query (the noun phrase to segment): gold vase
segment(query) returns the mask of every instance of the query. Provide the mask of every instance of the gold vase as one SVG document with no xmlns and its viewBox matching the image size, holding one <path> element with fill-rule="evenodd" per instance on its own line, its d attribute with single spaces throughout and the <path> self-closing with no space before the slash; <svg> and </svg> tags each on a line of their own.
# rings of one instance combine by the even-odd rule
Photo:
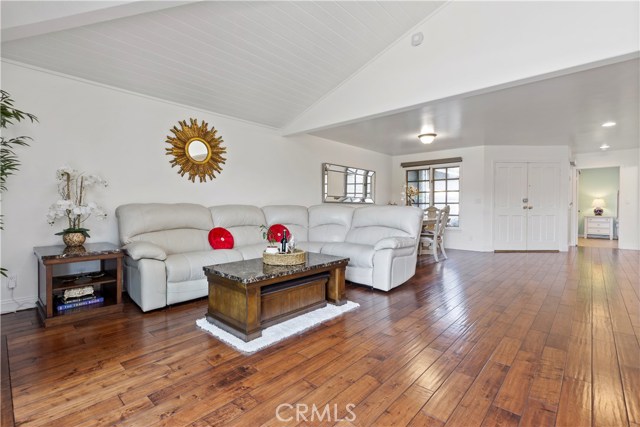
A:
<svg viewBox="0 0 640 427">
<path fill-rule="evenodd" d="M 84 246 L 80 245 L 81 246 L 66 246 L 63 252 L 66 255 L 82 254 L 86 253 L 86 249 Z"/>
<path fill-rule="evenodd" d="M 67 233 L 63 234 L 63 242 L 64 242 L 66 246 L 71 247 L 82 246 L 84 243 L 86 239 L 85 235 L 81 233 L 77 232 L 73 232 L 71 233 Z"/>
</svg>

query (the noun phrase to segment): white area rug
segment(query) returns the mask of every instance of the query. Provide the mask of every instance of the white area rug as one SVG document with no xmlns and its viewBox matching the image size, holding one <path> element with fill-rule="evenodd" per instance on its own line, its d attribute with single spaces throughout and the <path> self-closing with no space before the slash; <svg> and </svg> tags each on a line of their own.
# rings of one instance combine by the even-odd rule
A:
<svg viewBox="0 0 640 427">
<path fill-rule="evenodd" d="M 285 339 L 314 327 L 328 320 L 359 307 L 358 303 L 349 301 L 345 304 L 340 306 L 329 304 L 325 307 L 321 308 L 267 328 L 262 331 L 262 336 L 249 342 L 245 342 L 229 333 L 208 322 L 205 318 L 197 319 L 196 325 L 220 340 L 240 351 L 244 353 L 253 353 Z"/>
</svg>

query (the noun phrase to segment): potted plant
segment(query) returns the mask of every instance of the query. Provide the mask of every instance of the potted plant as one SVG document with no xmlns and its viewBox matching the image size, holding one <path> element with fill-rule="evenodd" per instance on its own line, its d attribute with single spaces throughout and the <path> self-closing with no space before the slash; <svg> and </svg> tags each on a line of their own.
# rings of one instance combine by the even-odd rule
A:
<svg viewBox="0 0 640 427">
<path fill-rule="evenodd" d="M 261 225 L 260 228 L 262 231 L 262 238 L 268 241 L 268 245 L 265 251 L 266 253 L 277 254 L 279 251 L 279 246 L 275 236 L 273 232 L 269 228 L 264 225 Z"/>
<path fill-rule="evenodd" d="M 106 213 L 95 203 L 86 201 L 85 194 L 88 188 L 95 185 L 107 186 L 107 182 L 98 176 L 79 173 L 75 170 L 65 166 L 58 169 L 56 175 L 59 182 L 58 188 L 61 199 L 52 204 L 48 212 L 47 216 L 49 224 L 53 225 L 57 219 L 66 217 L 68 221 L 68 227 L 61 231 L 54 234 L 63 236 L 63 240 L 66 245 L 71 247 L 83 245 L 87 237 L 90 237 L 88 229 L 82 226 L 89 217 L 93 216 L 99 220 L 106 218 Z"/>
<path fill-rule="evenodd" d="M 28 141 L 32 139 L 27 136 L 19 136 L 12 138 L 6 138 L 3 134 L 0 138 L 0 193 L 7 191 L 7 179 L 16 172 L 18 171 L 20 164 L 15 148 L 22 146 L 29 146 Z M 38 121 L 37 117 L 32 114 L 19 110 L 14 107 L 14 101 L 9 94 L 3 90 L 0 90 L 0 129 L 5 129 L 10 125 L 28 119 L 33 123 Z M 0 274 L 6 277 L 7 269 L 0 267 Z M 2 214 L 0 216 L 0 230 L 3 230 Z"/>
</svg>

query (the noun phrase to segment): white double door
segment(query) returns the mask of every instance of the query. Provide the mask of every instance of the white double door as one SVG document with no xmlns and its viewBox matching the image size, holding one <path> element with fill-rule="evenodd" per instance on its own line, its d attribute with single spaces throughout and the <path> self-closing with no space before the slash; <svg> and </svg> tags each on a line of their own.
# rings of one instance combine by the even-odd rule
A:
<svg viewBox="0 0 640 427">
<path fill-rule="evenodd" d="M 560 194 L 560 166 L 556 163 L 499 162 L 495 164 L 494 179 L 494 250 L 559 250 L 559 245 L 559 214 Z"/>
</svg>

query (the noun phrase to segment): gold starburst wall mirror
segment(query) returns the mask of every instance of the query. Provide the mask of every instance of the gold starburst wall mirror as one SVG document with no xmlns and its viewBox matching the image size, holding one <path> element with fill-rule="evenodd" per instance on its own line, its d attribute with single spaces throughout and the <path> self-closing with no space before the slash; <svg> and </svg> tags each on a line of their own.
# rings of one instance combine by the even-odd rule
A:
<svg viewBox="0 0 640 427">
<path fill-rule="evenodd" d="M 180 129 L 175 125 L 171 130 L 174 136 L 167 136 L 166 142 L 173 146 L 166 149 L 166 154 L 172 156 L 171 165 L 180 167 L 178 173 L 182 176 L 188 173 L 188 178 L 194 183 L 197 176 L 201 182 L 205 182 L 208 176 L 212 181 L 215 177 L 214 172 L 221 173 L 222 169 L 221 165 L 225 163 L 225 158 L 221 155 L 226 153 L 226 148 L 221 145 L 223 141 L 222 137 L 217 136 L 217 131 L 213 126 L 209 129 L 208 124 L 204 121 L 199 125 L 196 119 L 190 119 L 189 125 L 184 121 L 179 122 Z"/>
</svg>

